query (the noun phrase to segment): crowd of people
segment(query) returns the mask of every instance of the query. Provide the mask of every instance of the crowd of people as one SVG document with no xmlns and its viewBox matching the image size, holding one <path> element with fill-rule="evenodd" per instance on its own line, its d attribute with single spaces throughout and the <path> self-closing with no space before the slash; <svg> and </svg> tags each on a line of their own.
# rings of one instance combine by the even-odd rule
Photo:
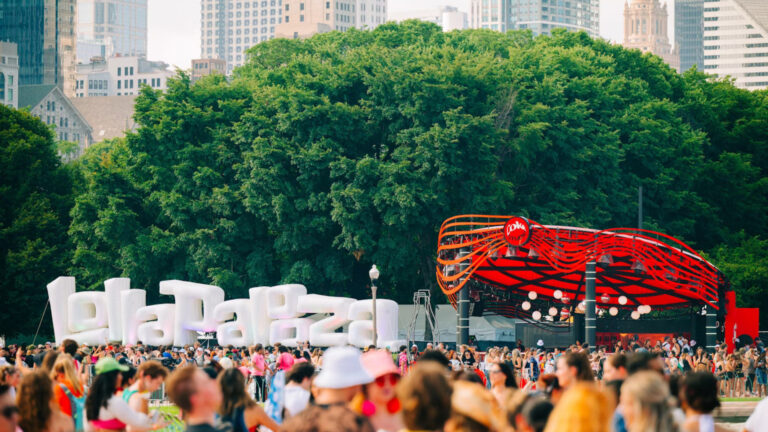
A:
<svg viewBox="0 0 768 432">
<path fill-rule="evenodd" d="M 313 349 L 304 342 L 298 346 L 208 347 L 198 344 L 182 347 L 117 346 L 88 347 L 66 339 L 58 348 L 50 344 L 0 349 L 0 432 L 151 431 L 184 427 L 188 432 L 321 431 L 445 431 L 449 432 L 514 431 L 606 431 L 627 432 L 718 431 L 713 415 L 723 397 L 766 396 L 766 351 L 760 342 L 728 354 L 724 345 L 711 354 L 682 337 L 664 339 L 654 343 L 636 341 L 593 351 L 578 342 L 564 350 L 517 346 L 488 348 L 484 353 L 468 345 L 449 350 L 444 344 L 428 344 L 425 350 L 403 346 L 399 350 L 344 347 Z M 768 399 L 761 401 L 743 428 L 749 432 L 768 431 Z M 149 402 L 167 400 L 178 408 L 178 414 L 164 414 Z"/>
</svg>

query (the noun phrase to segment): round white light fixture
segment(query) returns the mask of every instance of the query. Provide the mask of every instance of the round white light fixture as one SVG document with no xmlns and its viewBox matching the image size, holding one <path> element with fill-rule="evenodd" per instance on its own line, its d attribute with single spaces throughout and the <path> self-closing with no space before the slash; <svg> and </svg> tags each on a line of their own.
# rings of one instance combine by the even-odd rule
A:
<svg viewBox="0 0 768 432">
<path fill-rule="evenodd" d="M 586 306 L 584 301 L 580 301 L 582 302 L 579 302 L 576 308 L 578 310 L 583 312 L 585 310 Z"/>
<path fill-rule="evenodd" d="M 622 296 L 619 297 L 619 304 L 624 305 L 626 305 L 628 300 L 627 297 L 622 295 Z"/>
<path fill-rule="evenodd" d="M 537 296 L 537 293 L 534 291 L 530 291 L 528 294 L 528 298 L 531 300 L 536 300 Z"/>
<path fill-rule="evenodd" d="M 560 299 L 563 297 L 563 294 L 561 290 L 555 290 L 553 294 L 554 298 L 559 300 Z"/>
<path fill-rule="evenodd" d="M 609 309 L 609 312 L 611 316 L 616 316 L 618 313 L 618 308 L 614 306 Z"/>
<path fill-rule="evenodd" d="M 631 316 L 632 319 L 637 320 L 640 318 L 640 314 L 639 312 L 635 310 L 636 311 L 632 311 Z"/>
<path fill-rule="evenodd" d="M 535 320 L 540 320 L 542 316 L 541 312 L 539 311 L 534 311 L 532 314 L 532 318 Z"/>
<path fill-rule="evenodd" d="M 524 301 L 522 304 L 523 311 L 524 310 L 530 310 L 531 306 L 531 303 L 528 301 Z"/>
<path fill-rule="evenodd" d="M 548 312 L 550 316 L 554 316 L 557 315 L 557 308 L 553 307 L 550 307 Z"/>
<path fill-rule="evenodd" d="M 642 314 L 646 314 L 650 313 L 652 309 L 650 305 L 642 305 L 638 307 L 638 311 Z"/>
</svg>

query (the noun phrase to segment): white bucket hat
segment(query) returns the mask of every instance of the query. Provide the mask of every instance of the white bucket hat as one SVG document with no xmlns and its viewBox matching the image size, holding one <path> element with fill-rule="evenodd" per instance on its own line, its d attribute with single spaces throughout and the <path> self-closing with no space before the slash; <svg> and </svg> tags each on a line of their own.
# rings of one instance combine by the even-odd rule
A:
<svg viewBox="0 0 768 432">
<path fill-rule="evenodd" d="M 325 352 L 322 362 L 323 368 L 315 379 L 313 383 L 317 388 L 337 389 L 346 388 L 369 383 L 373 381 L 373 377 L 366 372 L 361 362 L 361 354 L 358 349 L 351 347 L 332 347 Z"/>
</svg>

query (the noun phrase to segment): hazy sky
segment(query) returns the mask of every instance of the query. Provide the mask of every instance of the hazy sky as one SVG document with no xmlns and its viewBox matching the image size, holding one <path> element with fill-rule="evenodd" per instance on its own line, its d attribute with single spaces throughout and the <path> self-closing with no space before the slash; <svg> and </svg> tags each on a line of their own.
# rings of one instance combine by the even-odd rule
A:
<svg viewBox="0 0 768 432">
<path fill-rule="evenodd" d="M 150 60 L 162 60 L 185 69 L 190 68 L 191 59 L 200 57 L 200 0 L 149 0 L 148 23 L 149 38 L 148 43 L 148 56 Z M 600 0 L 600 36 L 615 42 L 620 42 L 623 37 L 623 18 L 622 13 L 625 0 Z M 389 0 L 390 11 L 399 14 L 412 10 L 422 10 L 443 5 L 457 6 L 460 10 L 468 12 L 470 0 Z M 670 40 L 674 26 L 670 25 Z M 670 3 L 670 18 L 672 12 Z"/>
</svg>

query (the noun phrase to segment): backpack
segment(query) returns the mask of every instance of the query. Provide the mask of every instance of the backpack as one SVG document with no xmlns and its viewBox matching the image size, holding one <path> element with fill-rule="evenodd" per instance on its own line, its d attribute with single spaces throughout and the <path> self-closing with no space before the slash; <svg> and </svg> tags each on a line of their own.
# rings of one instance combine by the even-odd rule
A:
<svg viewBox="0 0 768 432">
<path fill-rule="evenodd" d="M 85 394 L 78 398 L 74 396 L 66 385 L 60 383 L 59 385 L 69 399 L 72 413 L 72 417 L 75 424 L 75 428 L 76 432 L 80 432 L 84 431 L 85 422 L 84 419 L 84 407 L 86 398 Z"/>
</svg>

